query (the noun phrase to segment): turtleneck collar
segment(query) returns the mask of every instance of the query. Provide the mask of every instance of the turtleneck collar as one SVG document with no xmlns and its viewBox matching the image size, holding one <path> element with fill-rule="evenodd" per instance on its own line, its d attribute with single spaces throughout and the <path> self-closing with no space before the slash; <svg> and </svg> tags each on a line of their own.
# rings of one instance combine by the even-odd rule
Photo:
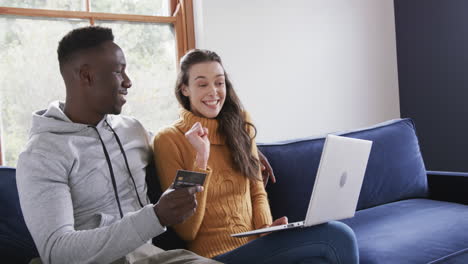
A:
<svg viewBox="0 0 468 264">
<path fill-rule="evenodd" d="M 189 131 L 196 122 L 200 122 L 202 126 L 208 128 L 209 134 L 208 136 L 211 144 L 216 145 L 221 145 L 225 144 L 225 137 L 218 133 L 218 120 L 201 117 L 195 115 L 191 112 L 181 107 L 180 113 L 180 117 L 174 125 L 185 134 L 185 133 Z"/>
</svg>

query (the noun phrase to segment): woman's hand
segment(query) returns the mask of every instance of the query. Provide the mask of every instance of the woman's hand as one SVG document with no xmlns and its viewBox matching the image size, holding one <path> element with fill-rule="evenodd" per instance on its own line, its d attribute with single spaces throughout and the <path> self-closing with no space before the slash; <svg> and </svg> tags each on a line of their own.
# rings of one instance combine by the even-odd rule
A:
<svg viewBox="0 0 468 264">
<path fill-rule="evenodd" d="M 285 216 L 282 217 L 277 219 L 270 225 L 268 227 L 283 225 L 288 224 L 288 218 Z M 269 234 L 271 233 L 263 233 L 265 234 L 260 234 L 260 236 L 264 236 Z"/>
<path fill-rule="evenodd" d="M 208 129 L 203 127 L 200 122 L 196 122 L 192 127 L 185 135 L 185 136 L 189 142 L 194 148 L 197 154 L 195 163 L 197 167 L 201 169 L 206 170 L 209 156 L 210 152 L 210 142 L 208 138 Z"/>
</svg>

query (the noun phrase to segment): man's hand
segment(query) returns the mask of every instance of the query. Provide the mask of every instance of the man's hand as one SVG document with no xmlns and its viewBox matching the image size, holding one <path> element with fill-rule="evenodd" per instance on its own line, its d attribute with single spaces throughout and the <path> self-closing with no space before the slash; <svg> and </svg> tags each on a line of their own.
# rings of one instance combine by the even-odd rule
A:
<svg viewBox="0 0 468 264">
<path fill-rule="evenodd" d="M 269 178 L 273 184 L 276 182 L 276 179 L 274 175 L 273 170 L 268 160 L 259 149 L 258 151 L 259 157 L 261 164 L 262 177 L 264 185 L 265 186 L 267 185 Z"/>
<path fill-rule="evenodd" d="M 170 226 L 184 222 L 187 218 L 194 214 L 197 207 L 196 193 L 203 191 L 203 186 L 197 186 L 177 189 L 175 190 L 171 187 L 164 192 L 157 203 L 154 207 L 154 211 L 160 222 L 161 226 Z"/>
<path fill-rule="evenodd" d="M 190 144 L 193 146 L 197 153 L 195 162 L 197 167 L 201 169 L 206 170 L 208 160 L 210 152 L 210 142 L 208 136 L 208 129 L 204 127 L 197 121 L 192 127 L 185 135 Z"/>
</svg>

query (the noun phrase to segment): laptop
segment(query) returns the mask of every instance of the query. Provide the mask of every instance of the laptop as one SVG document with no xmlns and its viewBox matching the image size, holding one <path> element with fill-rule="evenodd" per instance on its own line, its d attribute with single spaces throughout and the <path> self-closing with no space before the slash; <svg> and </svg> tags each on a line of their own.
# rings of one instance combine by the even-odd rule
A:
<svg viewBox="0 0 468 264">
<path fill-rule="evenodd" d="M 351 138 L 333 135 L 328 135 L 325 140 L 320 162 L 312 192 L 305 220 L 284 225 L 265 228 L 230 235 L 233 237 L 241 237 L 301 227 L 307 227 L 324 223 L 329 221 L 350 218 L 354 216 L 371 149 L 372 141 Z"/>
</svg>

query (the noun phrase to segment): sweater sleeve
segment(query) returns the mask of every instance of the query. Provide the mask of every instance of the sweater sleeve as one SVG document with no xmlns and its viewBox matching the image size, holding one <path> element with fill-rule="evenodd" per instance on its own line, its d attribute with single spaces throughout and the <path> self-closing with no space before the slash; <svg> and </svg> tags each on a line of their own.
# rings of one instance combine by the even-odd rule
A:
<svg viewBox="0 0 468 264">
<path fill-rule="evenodd" d="M 123 257 L 145 243 L 153 237 L 162 233 L 166 230 L 161 226 L 151 205 L 146 206 L 138 211 L 125 216 L 111 225 L 88 230 L 77 231 L 74 227 L 74 211 L 70 188 L 68 181 L 68 173 L 63 161 L 48 158 L 40 153 L 25 152 L 20 155 L 17 167 L 17 185 L 21 206 L 25 221 L 44 263 L 108 263 Z"/>
<path fill-rule="evenodd" d="M 266 191 L 265 190 L 262 179 L 261 169 L 259 168 L 257 175 L 258 180 L 249 179 L 250 185 L 250 190 L 253 209 L 253 215 L 254 227 L 257 229 L 266 227 L 272 224 L 272 218 Z M 252 148 L 251 150 L 254 157 L 258 160 L 259 158 L 258 153 L 258 149 L 256 145 L 256 140 L 252 139 Z M 249 135 L 253 138 L 255 135 L 255 130 L 251 126 L 247 126 L 248 132 L 249 130 Z M 253 124 L 250 116 L 248 112 L 244 112 L 246 121 Z"/>
<path fill-rule="evenodd" d="M 263 184 L 262 177 L 260 169 L 259 168 L 258 176 L 260 180 L 255 180 L 249 179 L 250 187 L 251 197 L 253 209 L 253 215 L 254 227 L 257 229 L 266 227 L 272 224 L 272 218 L 268 200 L 266 191 Z M 258 160 L 258 151 L 256 145 L 255 140 L 253 140 L 252 149 L 254 155 Z"/>
<path fill-rule="evenodd" d="M 187 161 L 184 160 L 183 149 L 183 145 L 189 142 L 184 142 L 185 138 L 177 138 L 177 134 L 166 131 L 164 131 L 155 136 L 153 145 L 154 151 L 155 163 L 157 168 L 157 172 L 162 190 L 166 190 L 174 181 L 178 169 L 180 169 L 207 173 L 204 185 L 205 191 L 196 194 L 197 202 L 197 208 L 194 214 L 184 222 L 173 227 L 181 238 L 186 241 L 191 241 L 195 239 L 204 217 L 205 212 L 207 195 L 211 174 L 211 169 L 203 170 L 196 168 L 194 158 Z M 186 157 L 191 155 L 184 153 Z M 189 152 L 189 149 L 184 150 Z"/>
</svg>

